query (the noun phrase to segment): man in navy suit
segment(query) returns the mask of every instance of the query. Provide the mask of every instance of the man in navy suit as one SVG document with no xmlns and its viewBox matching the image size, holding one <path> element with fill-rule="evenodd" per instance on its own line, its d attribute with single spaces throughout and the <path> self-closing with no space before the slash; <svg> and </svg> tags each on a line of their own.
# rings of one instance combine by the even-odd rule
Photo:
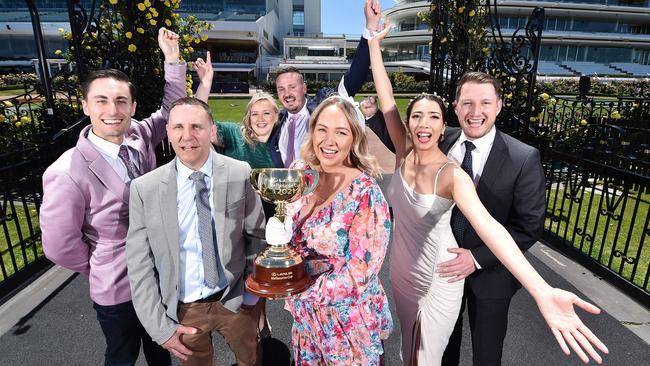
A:
<svg viewBox="0 0 650 366">
<path fill-rule="evenodd" d="M 310 114 L 319 104 L 336 90 L 329 88 L 323 88 L 313 97 L 307 97 L 307 87 L 299 70 L 293 67 L 283 67 L 276 72 L 276 89 L 278 97 L 284 108 L 280 112 L 279 121 L 269 139 L 269 145 L 271 156 L 275 166 L 283 166 L 288 167 L 292 162 L 300 157 L 300 147 L 308 131 Z M 364 13 L 366 20 L 366 28 L 356 50 L 351 66 L 342 79 L 343 84 L 349 96 L 354 96 L 359 90 L 366 79 L 370 65 L 367 39 L 373 36 L 374 32 L 378 30 L 379 23 L 381 16 L 381 10 L 377 0 L 365 0 Z"/>
<path fill-rule="evenodd" d="M 499 83 L 492 76 L 478 72 L 468 72 L 459 80 L 454 106 L 461 128 L 447 128 L 440 148 L 452 159 L 468 167 L 467 171 L 474 180 L 479 198 L 490 214 L 506 228 L 522 251 L 529 249 L 537 240 L 542 233 L 546 207 L 545 194 L 545 176 L 541 165 L 539 151 L 497 130 L 494 124 L 502 105 Z M 452 212 L 452 226 L 459 248 L 449 250 L 456 253 L 458 257 L 439 265 L 439 273 L 453 281 L 466 280 L 461 313 L 444 355 L 442 365 L 458 365 L 462 335 L 462 314 L 466 304 L 472 336 L 473 365 L 500 365 L 504 338 L 506 334 L 509 305 L 512 297 L 521 286 L 481 240 L 471 226 L 455 218 L 461 212 Z"/>
</svg>

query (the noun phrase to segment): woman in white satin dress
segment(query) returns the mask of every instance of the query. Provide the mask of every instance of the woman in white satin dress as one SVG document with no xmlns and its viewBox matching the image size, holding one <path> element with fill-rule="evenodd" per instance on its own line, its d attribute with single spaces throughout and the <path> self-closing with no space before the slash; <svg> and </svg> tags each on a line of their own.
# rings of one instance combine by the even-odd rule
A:
<svg viewBox="0 0 650 366">
<path fill-rule="evenodd" d="M 388 195 L 394 214 L 394 236 L 390 261 L 391 282 L 402 333 L 402 357 L 405 365 L 439 365 L 458 315 L 463 292 L 463 281 L 451 283 L 439 277 L 435 270 L 438 264 L 455 256 L 446 249 L 457 246 L 450 224 L 451 210 L 455 204 L 489 248 L 531 294 L 564 352 L 569 355 L 569 346 L 586 362 L 589 356 L 600 363 L 601 359 L 593 346 L 607 354 L 607 347 L 583 324 L 574 311 L 573 304 L 597 315 L 598 308 L 578 298 L 575 294 L 551 287 L 546 283 L 525 258 L 507 231 L 491 217 L 477 196 L 473 180 L 457 165 L 449 161 L 447 157 L 437 146 L 445 128 L 444 103 L 435 95 L 423 94 L 412 100 L 407 109 L 406 129 L 399 116 L 388 77 L 384 67 L 381 52 L 381 41 L 390 30 L 385 24 L 383 29 L 369 40 L 372 73 L 389 133 L 396 149 L 396 170 L 391 182 Z M 407 151 L 406 146 L 409 140 L 413 149 Z"/>
</svg>

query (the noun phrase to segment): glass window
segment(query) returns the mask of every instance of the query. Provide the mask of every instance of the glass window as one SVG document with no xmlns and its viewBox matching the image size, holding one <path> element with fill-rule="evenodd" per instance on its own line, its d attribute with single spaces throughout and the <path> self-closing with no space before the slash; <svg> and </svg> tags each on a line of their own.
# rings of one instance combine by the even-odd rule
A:
<svg viewBox="0 0 650 366">
<path fill-rule="evenodd" d="M 294 11 L 293 14 L 293 25 L 296 26 L 303 26 L 303 28 L 305 24 L 304 17 L 304 11 Z"/>
</svg>

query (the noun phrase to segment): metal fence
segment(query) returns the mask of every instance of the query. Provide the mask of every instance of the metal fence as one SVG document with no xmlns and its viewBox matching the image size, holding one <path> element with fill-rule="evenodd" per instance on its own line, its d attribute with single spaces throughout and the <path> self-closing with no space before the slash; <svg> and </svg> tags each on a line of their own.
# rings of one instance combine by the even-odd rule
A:
<svg viewBox="0 0 650 366">
<path fill-rule="evenodd" d="M 547 210 L 544 239 L 555 247 L 562 250 L 600 275 L 606 278 L 642 303 L 647 303 L 650 291 L 650 177 L 626 170 L 614 168 L 603 163 L 550 149 L 542 150 L 547 186 Z"/>
</svg>

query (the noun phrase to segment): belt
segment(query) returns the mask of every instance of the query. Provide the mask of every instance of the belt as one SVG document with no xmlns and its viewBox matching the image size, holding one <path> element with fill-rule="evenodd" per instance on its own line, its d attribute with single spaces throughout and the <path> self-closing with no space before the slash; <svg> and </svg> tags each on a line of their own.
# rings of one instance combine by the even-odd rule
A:
<svg viewBox="0 0 650 366">
<path fill-rule="evenodd" d="M 207 297 L 202 299 L 196 300 L 189 303 L 205 303 L 219 301 L 222 297 L 225 292 L 226 288 L 223 289 Z"/>
</svg>

